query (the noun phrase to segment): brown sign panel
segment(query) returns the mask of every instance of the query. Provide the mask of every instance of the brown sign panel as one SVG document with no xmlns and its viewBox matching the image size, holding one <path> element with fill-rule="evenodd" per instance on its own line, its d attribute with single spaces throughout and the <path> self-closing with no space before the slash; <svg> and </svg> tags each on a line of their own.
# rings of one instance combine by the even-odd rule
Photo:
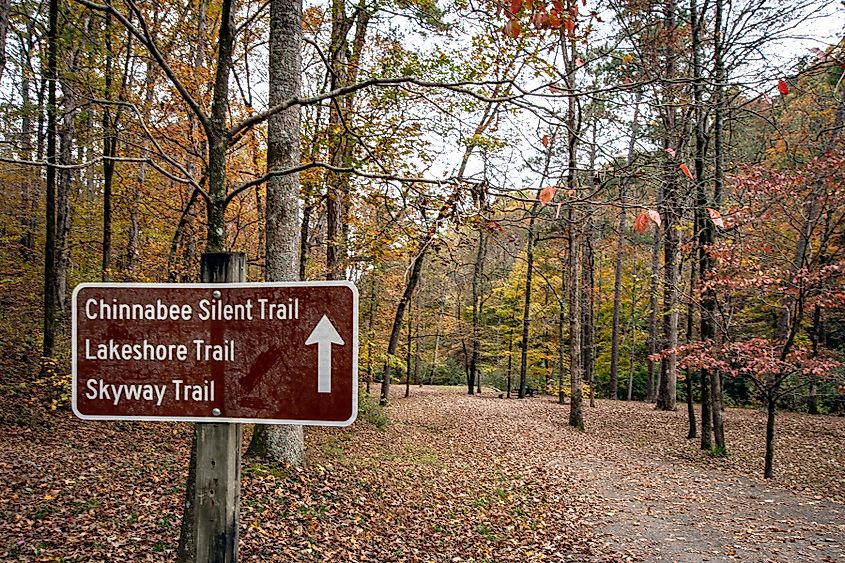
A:
<svg viewBox="0 0 845 563">
<path fill-rule="evenodd" d="M 73 299 L 73 411 L 83 419 L 173 420 L 203 422 L 256 422 L 344 426 L 353 423 L 357 412 L 358 295 L 355 286 L 348 282 L 296 282 L 265 284 L 82 284 L 75 289 Z"/>
</svg>

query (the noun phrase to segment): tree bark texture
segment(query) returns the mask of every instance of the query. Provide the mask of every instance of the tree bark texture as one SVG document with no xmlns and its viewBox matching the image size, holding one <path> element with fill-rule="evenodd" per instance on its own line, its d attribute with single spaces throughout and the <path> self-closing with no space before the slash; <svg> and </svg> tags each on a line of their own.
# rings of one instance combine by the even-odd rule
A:
<svg viewBox="0 0 845 563">
<path fill-rule="evenodd" d="M 266 248 L 266 280 L 271 281 L 294 281 L 299 279 L 300 226 L 299 221 L 299 174 L 274 175 L 268 182 L 265 226 Z M 269 106 L 274 106 L 285 100 L 299 95 L 301 82 L 301 38 L 302 0 L 272 0 L 270 8 Z M 247 454 L 273 462 L 300 465 L 304 457 L 304 433 L 301 425 L 257 425 Z M 268 172 L 292 168 L 300 163 L 300 109 L 296 105 L 271 117 L 268 123 Z"/>
</svg>

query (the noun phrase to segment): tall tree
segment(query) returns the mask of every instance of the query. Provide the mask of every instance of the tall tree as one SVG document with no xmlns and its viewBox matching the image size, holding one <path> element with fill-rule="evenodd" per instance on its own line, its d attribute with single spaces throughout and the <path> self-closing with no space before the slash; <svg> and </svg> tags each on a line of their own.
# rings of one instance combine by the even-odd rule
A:
<svg viewBox="0 0 845 563">
<path fill-rule="evenodd" d="M 46 158 L 47 162 L 46 183 L 44 278 L 43 342 L 42 357 L 53 357 L 57 329 L 56 322 L 58 303 L 56 287 L 56 205 L 57 121 L 58 117 L 57 98 L 58 66 L 57 62 L 59 34 L 58 25 L 58 0 L 50 0 L 48 7 L 48 30 L 47 63 L 45 78 L 47 93 L 47 143 Z"/>
<path fill-rule="evenodd" d="M 679 244 L 677 227 L 679 223 L 679 189 L 675 162 L 666 156 L 662 170 L 662 185 L 661 214 L 664 227 L 664 263 L 663 350 L 674 350 L 678 344 L 678 292 L 679 274 L 677 261 Z M 676 51 L 674 47 L 677 33 L 676 14 L 677 6 L 675 0 L 665 0 L 663 7 L 663 72 L 661 83 L 663 94 L 663 103 L 661 108 L 662 132 L 662 148 L 668 154 L 675 150 L 678 144 L 675 137 L 677 133 L 676 70 Z M 668 353 L 661 363 L 661 374 L 656 407 L 663 410 L 676 410 L 677 360 L 673 353 Z"/>
<path fill-rule="evenodd" d="M 299 279 L 300 226 L 299 221 L 299 173 L 273 174 L 296 168 L 300 162 L 300 113 L 298 105 L 271 116 L 268 123 L 268 141 L 267 164 L 268 174 L 265 236 L 266 240 L 266 277 L 268 281 L 293 281 Z M 272 107 L 299 96 L 301 81 L 302 0 L 273 0 L 270 5 L 269 102 Z M 273 461 L 298 465 L 302 463 L 304 450 L 303 426 L 299 425 L 257 425 L 247 453 Z"/>
</svg>

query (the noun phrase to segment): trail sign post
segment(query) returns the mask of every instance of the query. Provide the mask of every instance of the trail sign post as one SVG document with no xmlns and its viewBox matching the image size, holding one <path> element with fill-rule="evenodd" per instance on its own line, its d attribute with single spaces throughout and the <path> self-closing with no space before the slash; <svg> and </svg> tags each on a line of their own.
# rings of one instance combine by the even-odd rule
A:
<svg viewBox="0 0 845 563">
<path fill-rule="evenodd" d="M 205 422 L 255 422 L 345 426 L 355 419 L 357 408 L 357 331 L 358 297 L 354 285 L 344 281 L 318 282 L 201 284 L 83 284 L 75 288 L 73 302 L 73 411 L 83 419 L 163 420 Z"/>
<path fill-rule="evenodd" d="M 246 259 L 242 253 L 204 253 L 202 260 L 202 284 L 134 284 L 96 283 L 79 285 L 73 293 L 72 376 L 72 405 L 75 415 L 87 420 L 147 420 L 196 422 L 185 504 L 179 560 L 236 562 L 238 549 L 241 423 L 266 423 L 345 426 L 353 423 L 357 412 L 358 295 L 355 286 L 347 281 L 260 283 L 237 283 L 244 278 Z"/>
</svg>

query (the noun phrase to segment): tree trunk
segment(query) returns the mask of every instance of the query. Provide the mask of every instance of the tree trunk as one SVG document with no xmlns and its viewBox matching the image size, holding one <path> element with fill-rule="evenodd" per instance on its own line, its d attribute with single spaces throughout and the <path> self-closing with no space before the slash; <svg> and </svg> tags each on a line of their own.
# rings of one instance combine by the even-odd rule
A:
<svg viewBox="0 0 845 563">
<path fill-rule="evenodd" d="M 376 307 L 376 278 L 373 274 L 370 285 L 370 295 L 368 307 L 368 324 L 366 336 L 367 342 L 367 360 L 365 380 L 365 392 L 368 397 L 370 394 L 370 389 L 373 378 L 372 370 L 373 366 L 372 355 L 374 335 L 373 326 L 374 328 L 374 319 Z"/>
<path fill-rule="evenodd" d="M 435 344 L 432 362 L 429 373 L 429 384 L 434 384 L 435 371 L 439 360 L 439 353 L 443 315 L 445 306 L 445 300 L 441 302 L 438 317 L 435 339 Z"/>
<path fill-rule="evenodd" d="M 527 381 L 527 362 L 528 344 L 530 321 L 530 312 L 533 277 L 533 269 L 535 237 L 534 228 L 538 204 L 535 202 L 532 207 L 526 246 L 526 284 L 523 311 L 522 326 L 520 377 L 518 395 L 520 399 L 525 397 Z"/>
<path fill-rule="evenodd" d="M 636 346 L 636 285 L 637 277 L 633 276 L 631 295 L 630 337 L 630 364 L 627 395 L 627 400 L 631 402 L 633 395 L 634 371 L 634 361 Z"/>
<path fill-rule="evenodd" d="M 651 248 L 651 261 L 649 295 L 649 329 L 647 370 L 647 389 L 646 402 L 654 402 L 656 398 L 661 362 L 650 359 L 657 353 L 658 339 L 658 325 L 657 321 L 658 315 L 659 271 L 660 227 L 654 226 L 654 237 Z"/>
<path fill-rule="evenodd" d="M 767 405 L 766 447 L 765 455 L 764 478 L 769 479 L 774 478 L 774 455 L 776 435 L 775 429 L 776 413 L 776 409 L 777 401 L 773 394 L 766 395 Z"/>
<path fill-rule="evenodd" d="M 584 255 L 582 265 L 582 330 L 582 381 L 592 384 L 593 378 L 594 338 L 594 329 L 593 325 L 594 309 L 595 278 L 593 270 L 594 266 L 594 258 L 592 245 L 593 225 L 591 216 L 585 223 L 584 228 L 585 233 L 583 243 Z"/>
<path fill-rule="evenodd" d="M 265 226 L 266 246 L 266 280 L 271 281 L 290 281 L 299 279 L 299 175 L 296 173 L 271 177 L 267 184 L 266 222 Z M 273 106 L 299 95 L 301 79 L 302 0 L 272 0 L 270 8 L 269 105 Z M 301 425 L 257 425 L 247 453 L 273 462 L 282 462 L 297 465 L 302 464 L 304 453 L 304 433 Z M 268 146 L 267 163 L 268 171 L 289 169 L 300 164 L 300 111 L 298 105 L 272 116 L 268 123 Z"/>
<path fill-rule="evenodd" d="M 73 179 L 73 173 L 68 169 L 61 169 L 57 175 L 56 214 L 56 231 L 55 276 L 53 289 L 55 293 L 54 300 L 58 312 L 63 316 L 67 309 L 67 277 L 70 264 L 70 249 L 69 238 L 71 227 L 71 195 Z M 58 160 L 60 164 L 65 165 L 71 164 L 72 147 L 75 131 L 75 115 L 72 110 L 73 100 L 73 93 L 70 85 L 63 82 L 62 87 L 65 107 L 63 125 L 59 131 L 59 149 Z"/>
<path fill-rule="evenodd" d="M 821 308 L 817 303 L 814 307 L 813 318 L 813 325 L 811 334 L 812 352 L 813 357 L 818 357 L 818 348 L 822 338 Z M 810 376 L 809 381 L 807 399 L 807 404 L 808 414 L 815 415 L 819 415 L 818 404 L 818 385 L 816 376 Z"/>
<path fill-rule="evenodd" d="M 427 245 L 425 244 L 414 259 L 406 286 L 397 307 L 388 344 L 387 355 L 387 360 L 384 367 L 384 372 L 380 396 L 380 404 L 383 406 L 387 404 L 389 400 L 389 392 L 392 374 L 391 360 L 396 354 L 403 319 L 406 308 L 410 302 L 419 279 Z M 433 237 L 432 227 L 429 231 Z"/>
<path fill-rule="evenodd" d="M 570 284 L 569 322 L 570 330 L 570 372 L 571 392 L 569 424 L 579 430 L 584 430 L 581 383 L 583 379 L 582 351 L 582 299 L 583 287 L 581 254 L 582 246 L 580 217 L 576 205 L 571 203 L 568 213 Z M 562 46 L 566 72 L 566 85 L 569 93 L 566 119 L 567 133 L 567 151 L 568 155 L 566 185 L 570 193 L 574 193 L 577 186 L 577 148 L 580 118 L 580 110 L 576 100 L 575 87 L 576 60 L 577 54 L 575 34 L 568 34 L 566 41 L 567 45 Z M 562 42 L 567 34 L 561 33 Z"/>
<path fill-rule="evenodd" d="M 564 337 L 564 328 L 566 321 L 566 303 L 568 299 L 566 280 L 567 276 L 561 275 L 561 290 L 559 302 L 560 311 L 559 309 L 557 332 L 558 330 L 558 362 L 559 366 L 558 383 L 558 404 L 565 405 L 564 376 L 564 368 L 566 356 L 566 348 L 567 344 Z M 561 272 L 566 271 L 567 265 L 565 261 L 561 264 Z"/>
<path fill-rule="evenodd" d="M 470 372 L 468 382 L 468 392 L 471 396 L 474 392 L 473 387 L 476 382 L 479 356 L 480 340 L 480 309 L 481 291 L 480 287 L 484 270 L 484 262 L 486 250 L 486 237 L 485 237 L 483 226 L 478 229 L 478 247 L 473 271 L 472 288 L 472 297 L 473 301 L 472 310 L 472 347 L 470 365 Z"/>
<path fill-rule="evenodd" d="M 23 233 L 20 239 L 23 260 L 28 264 L 32 261 L 36 235 L 38 207 L 40 198 L 36 184 L 40 175 L 29 169 L 26 173 L 22 192 L 24 213 L 21 219 Z M 30 75 L 28 70 L 24 70 L 20 89 L 22 107 L 26 108 L 21 118 L 21 135 L 22 139 L 20 155 L 21 160 L 33 160 L 35 156 L 32 138 L 32 126 L 30 93 L 31 87 Z M 28 29 L 27 34 L 27 42 L 30 42 Z M 38 111 L 40 115 L 43 110 L 39 107 Z"/>
<path fill-rule="evenodd" d="M 110 278 L 112 247 L 112 193 L 116 151 L 117 139 L 114 124 L 109 105 L 107 103 L 103 108 L 102 122 L 103 134 L 103 220 L 101 279 L 107 282 Z M 111 95 L 113 61 L 112 56 L 111 31 L 111 14 L 107 13 L 105 17 L 104 41 L 105 45 L 104 98 L 108 101 Z"/>
<path fill-rule="evenodd" d="M 714 43 L 716 107 L 714 113 L 714 137 L 715 167 L 713 197 L 713 204 L 716 209 L 720 205 L 724 174 L 723 133 L 725 72 L 723 58 L 723 41 L 722 32 L 723 0 L 715 0 Z M 719 371 L 713 371 L 708 374 L 710 378 L 711 412 L 715 444 L 720 453 L 724 453 L 726 448 L 722 408 L 723 404 L 721 378 Z M 707 318 L 707 330 L 710 337 L 715 339 L 716 313 L 716 293 L 711 287 L 702 297 L 702 339 L 707 338 L 704 334 L 704 319 Z M 701 209 L 701 214 L 704 222 L 701 226 L 705 232 L 702 234 L 705 251 L 715 242 L 715 226 L 706 209 Z M 705 262 L 700 269 L 702 279 L 708 279 L 714 268 L 714 260 L 708 251 L 702 257 Z"/>
<path fill-rule="evenodd" d="M 410 391 L 411 369 L 411 365 L 413 321 L 412 310 L 413 301 L 411 299 L 408 304 L 407 338 L 406 363 L 406 374 L 405 391 L 404 396 L 405 398 L 409 397 Z"/>
<path fill-rule="evenodd" d="M 618 399 L 619 341 L 622 277 L 622 270 L 625 239 L 625 220 L 624 187 L 620 194 L 620 208 L 618 224 L 618 231 L 617 251 L 614 272 L 614 287 L 612 321 L 611 346 L 610 385 L 609 398 L 613 400 Z"/>
<path fill-rule="evenodd" d="M 417 321 L 414 349 L 413 368 L 413 379 L 414 385 L 422 386 L 419 380 L 420 349 L 420 343 L 419 332 L 420 320 Z"/>
<path fill-rule="evenodd" d="M 361 4 L 351 17 L 346 14 L 346 0 L 331 0 L 331 15 L 332 27 L 329 53 L 331 70 L 330 87 L 335 89 L 355 83 L 368 27 L 371 9 Z M 347 219 L 350 184 L 349 174 L 328 173 L 328 191 L 326 200 L 327 226 L 326 253 L 327 279 L 344 279 L 347 248 L 348 223 Z M 354 139 L 348 128 L 353 115 L 354 93 L 332 101 L 329 108 L 329 162 L 336 167 L 349 167 L 352 163 Z M 351 51 L 347 36 L 354 23 L 356 29 Z"/>
<path fill-rule="evenodd" d="M 570 206 L 569 215 L 570 225 L 569 243 L 570 287 L 569 297 L 570 361 L 570 375 L 571 397 L 570 402 L 569 425 L 584 431 L 584 425 L 582 409 L 582 394 L 581 390 L 582 372 L 581 362 L 582 358 L 581 342 L 582 334 L 581 323 L 582 319 L 581 310 L 582 298 L 581 277 L 580 238 L 578 234 L 577 216 L 574 208 Z"/>
<path fill-rule="evenodd" d="M 509 335 L 509 350 L 507 367 L 506 378 L 507 385 L 506 396 L 509 400 L 511 398 L 512 380 L 512 368 L 514 336 L 513 331 L 513 327 L 511 327 Z"/>
<path fill-rule="evenodd" d="M 56 273 L 56 174 L 57 152 L 56 148 L 58 112 L 56 90 L 58 78 L 57 67 L 58 37 L 58 0 L 50 0 L 48 10 L 48 22 L 47 72 L 45 78 L 48 95 L 47 109 L 46 190 L 45 223 L 44 282 L 43 338 L 42 357 L 53 358 L 55 344 L 57 308 L 55 287 Z"/>
<path fill-rule="evenodd" d="M 673 350 L 661 361 L 661 377 L 658 391 L 657 408 L 663 410 L 676 410 L 677 358 L 674 352 L 678 344 L 678 267 L 677 263 L 678 247 L 678 197 L 677 172 L 675 163 L 666 157 L 663 164 L 662 195 L 660 210 L 664 227 L 664 265 L 663 350 Z M 676 128 L 677 108 L 676 104 L 675 65 L 677 54 L 673 46 L 676 29 L 675 14 L 677 7 L 675 0 L 666 0 L 664 4 L 664 28 L 667 35 L 664 48 L 664 67 L 663 82 L 664 96 L 661 101 L 663 132 L 662 147 L 667 154 L 673 147 L 673 138 Z"/>
</svg>

